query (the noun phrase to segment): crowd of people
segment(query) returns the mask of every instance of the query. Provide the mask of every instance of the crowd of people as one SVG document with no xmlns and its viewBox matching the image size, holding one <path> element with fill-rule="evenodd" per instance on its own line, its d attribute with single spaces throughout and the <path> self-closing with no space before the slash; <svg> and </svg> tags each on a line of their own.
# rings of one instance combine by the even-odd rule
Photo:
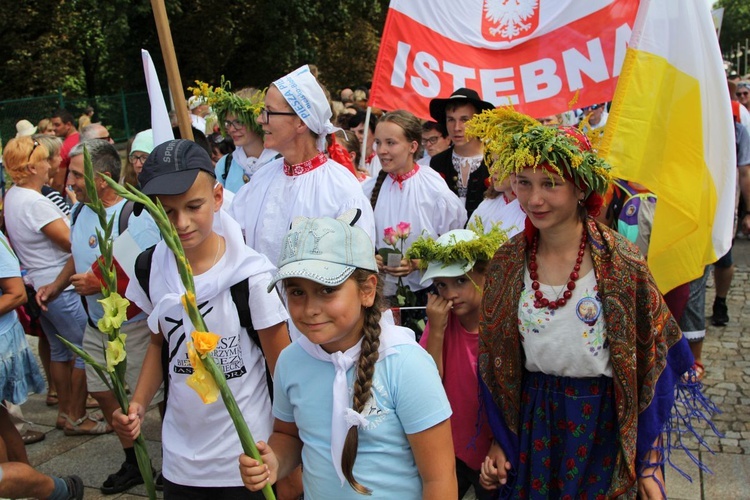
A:
<svg viewBox="0 0 750 500">
<path fill-rule="evenodd" d="M 430 102 L 430 122 L 403 110 L 367 110 L 367 91 L 343 89 L 335 102 L 316 78 L 316 67 L 304 66 L 272 82 L 266 90 L 199 83 L 187 103 L 196 138 L 155 144 L 152 130 L 141 131 L 128 143 L 124 163 L 105 125 L 92 121 L 93 108 L 75 122 L 71 113 L 59 109 L 45 123 L 17 122 L 18 135 L 4 146 L 4 168 L 13 181 L 4 198 L 5 238 L 0 236 L 0 340 L 5 347 L 0 389 L 7 404 L 22 405 L 30 394 L 47 390 L 47 404 L 58 407 L 57 427 L 67 435 L 117 433 L 124 457 L 121 466 L 100 484 L 103 494 L 119 493 L 143 482 L 133 446 L 149 406 L 160 404 L 163 465 L 156 482 L 166 498 L 262 498 L 261 489 L 271 483 L 279 498 L 358 498 L 461 498 L 472 487 L 477 498 L 666 498 L 663 467 L 678 444 L 667 434 L 694 432 L 690 420 L 677 421 L 675 406 L 707 416 L 716 408 L 701 395 L 704 278 L 661 296 L 645 261 L 656 197 L 642 186 L 615 179 L 595 148 L 607 121 L 608 103 L 536 119 L 483 100 L 475 90 L 465 87 Z M 203 404 L 188 382 L 192 321 L 179 298 L 184 292 L 175 260 L 148 212 L 122 198 L 100 177 L 92 185 L 114 223 L 114 238 L 128 238 L 131 253 L 117 290 L 131 301 L 126 322 L 130 408 L 123 413 L 110 389 L 59 338 L 81 347 L 105 365 L 97 232 L 100 228 L 84 178 L 84 149 L 98 175 L 133 185 L 160 202 L 177 232 L 195 278 L 195 295 L 209 330 L 222 336 L 214 354 L 258 445 L 263 463 L 245 455 L 224 407 Z M 0 496 L 83 498 L 80 478 L 42 476 L 28 465 L 23 437 L 0 405 Z M 731 82 L 742 205 L 750 201 L 749 84 Z M 715 264 L 717 295 L 712 322 L 726 325 L 732 253 Z M 38 323 L 40 369 L 24 338 Z M 750 217 L 740 212 L 738 232 L 750 233 Z M 15 312 L 26 300 L 24 329 Z"/>
</svg>

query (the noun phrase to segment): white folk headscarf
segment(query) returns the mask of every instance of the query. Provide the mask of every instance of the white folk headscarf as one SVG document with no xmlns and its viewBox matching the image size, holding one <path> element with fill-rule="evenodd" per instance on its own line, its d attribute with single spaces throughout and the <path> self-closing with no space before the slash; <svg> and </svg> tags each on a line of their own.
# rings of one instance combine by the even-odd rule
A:
<svg viewBox="0 0 750 500">
<path fill-rule="evenodd" d="M 326 136 L 340 130 L 331 123 L 332 112 L 324 91 L 310 71 L 308 65 L 304 65 L 291 73 L 275 81 L 274 84 L 294 111 L 312 131 L 318 135 L 316 143 L 317 149 L 321 152 L 326 150 Z"/>
</svg>

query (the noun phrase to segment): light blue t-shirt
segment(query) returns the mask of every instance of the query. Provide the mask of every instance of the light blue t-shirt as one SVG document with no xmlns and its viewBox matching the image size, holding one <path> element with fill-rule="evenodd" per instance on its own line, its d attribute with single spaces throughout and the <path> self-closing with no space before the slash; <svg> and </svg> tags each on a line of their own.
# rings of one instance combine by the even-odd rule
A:
<svg viewBox="0 0 750 500">
<path fill-rule="evenodd" d="M 97 240 L 96 230 L 100 228 L 98 216 L 88 207 L 84 206 L 80 211 L 75 221 L 71 227 L 71 250 L 75 263 L 76 273 L 87 273 L 101 254 Z M 128 231 L 142 251 L 159 242 L 161 238 L 158 228 L 149 213 L 145 210 L 138 216 L 131 214 L 128 220 Z M 103 315 L 102 305 L 96 302 L 104 297 L 100 294 L 86 296 L 89 317 L 95 324 Z M 123 200 L 114 205 L 106 208 L 107 219 L 114 217 L 113 238 L 119 237 L 119 215 L 127 200 Z M 141 313 L 127 321 L 131 322 L 145 319 L 146 315 Z M 77 211 L 77 206 L 73 206 L 72 214 Z"/>
<path fill-rule="evenodd" d="M 224 175 L 226 168 L 226 162 L 228 155 L 225 155 L 218 160 L 215 169 L 217 180 L 228 190 L 235 193 L 245 184 L 243 177 L 244 173 L 242 166 L 233 158 L 229 171 L 224 180 Z"/>
<path fill-rule="evenodd" d="M 21 277 L 20 265 L 18 259 L 13 251 L 4 235 L 0 232 L 0 278 L 6 278 Z M 0 332 L 5 332 L 15 325 L 18 317 L 14 309 L 0 316 Z M 2 295 L 2 290 L 0 290 L 0 295 Z"/>
<path fill-rule="evenodd" d="M 451 417 L 451 409 L 434 362 L 426 351 L 415 343 L 393 347 L 397 352 L 379 360 L 376 364 L 372 390 L 375 404 L 368 404 L 365 411 L 369 426 L 359 429 L 359 445 L 353 473 L 358 482 L 372 490 L 371 498 L 394 499 L 422 499 L 422 484 L 407 435 L 426 430 Z M 296 341 L 281 352 L 275 369 L 273 415 L 284 422 L 295 422 L 304 445 L 302 451 L 304 490 L 310 498 L 362 499 L 362 495 L 354 491 L 346 481 L 342 486 L 332 463 L 331 448 L 331 415 L 333 403 L 332 389 L 335 372 L 331 363 L 311 358 Z M 352 391 L 355 365 L 347 371 L 348 385 Z"/>
</svg>

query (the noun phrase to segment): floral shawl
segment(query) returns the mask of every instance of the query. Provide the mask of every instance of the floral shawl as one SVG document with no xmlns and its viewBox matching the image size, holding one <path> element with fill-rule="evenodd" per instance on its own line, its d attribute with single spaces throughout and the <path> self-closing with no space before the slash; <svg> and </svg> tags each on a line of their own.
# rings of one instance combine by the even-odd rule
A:
<svg viewBox="0 0 750 500">
<path fill-rule="evenodd" d="M 688 345 L 657 288 L 645 261 L 635 246 L 609 228 L 588 219 L 587 226 L 592 258 L 609 338 L 619 436 L 613 478 L 608 497 L 631 494 L 637 479 L 637 458 L 643 458 L 663 430 L 669 426 L 670 415 L 675 399 L 675 386 L 692 365 L 693 358 Z M 499 248 L 488 269 L 481 312 L 478 367 L 483 400 L 495 438 L 504 450 L 515 471 L 519 454 L 520 397 L 524 368 L 524 356 L 517 325 L 518 301 L 522 290 L 527 243 L 521 233 Z"/>
</svg>

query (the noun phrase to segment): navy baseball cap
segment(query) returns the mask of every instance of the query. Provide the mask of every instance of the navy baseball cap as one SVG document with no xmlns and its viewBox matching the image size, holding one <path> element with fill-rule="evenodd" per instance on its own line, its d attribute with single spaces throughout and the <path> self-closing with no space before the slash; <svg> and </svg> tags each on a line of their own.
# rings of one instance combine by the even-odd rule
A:
<svg viewBox="0 0 750 500">
<path fill-rule="evenodd" d="M 216 177 L 211 159 L 204 148 L 192 141 L 180 139 L 165 142 L 155 147 L 148 157 L 138 178 L 141 192 L 147 195 L 178 195 L 187 192 L 195 181 L 200 171 L 205 171 L 213 177 Z"/>
<path fill-rule="evenodd" d="M 149 155 L 144 164 L 141 172 L 138 176 L 139 188 L 142 193 L 149 196 L 158 195 L 178 195 L 187 192 L 195 181 L 200 171 L 205 171 L 213 177 L 216 177 L 213 165 L 210 158 L 205 150 L 193 141 L 179 139 L 165 142 L 155 147 Z M 134 203 L 134 212 L 136 216 L 140 215 L 144 207 L 141 203 Z"/>
</svg>

